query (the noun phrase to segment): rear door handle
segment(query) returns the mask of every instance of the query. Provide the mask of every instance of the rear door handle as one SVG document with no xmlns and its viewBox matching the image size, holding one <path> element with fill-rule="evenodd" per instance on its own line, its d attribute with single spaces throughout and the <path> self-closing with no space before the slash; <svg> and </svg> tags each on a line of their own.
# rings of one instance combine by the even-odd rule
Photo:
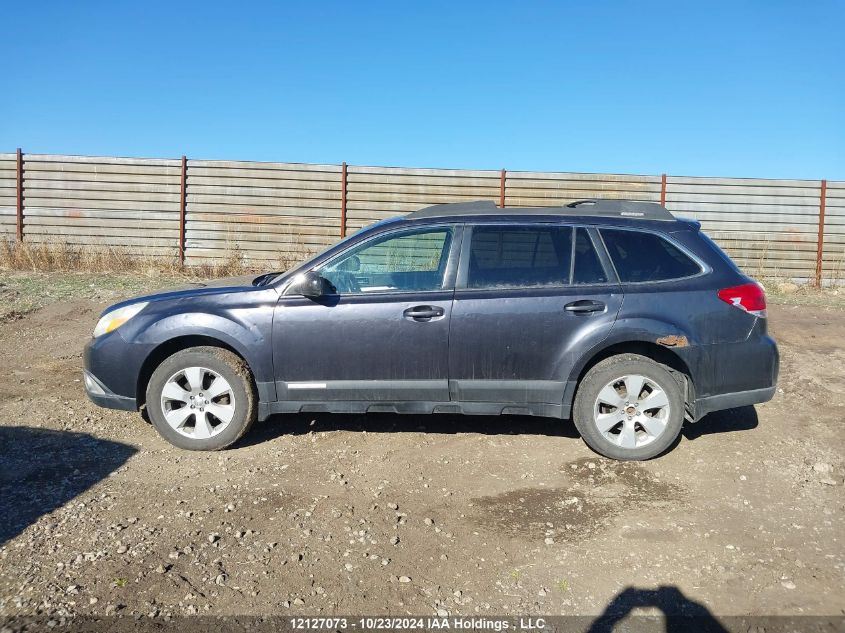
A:
<svg viewBox="0 0 845 633">
<path fill-rule="evenodd" d="M 577 301 L 566 304 L 564 308 L 567 312 L 578 314 L 583 314 L 603 311 L 605 309 L 605 305 L 602 301 L 588 300 L 579 300 Z"/>
<path fill-rule="evenodd" d="M 445 313 L 444 309 L 438 306 L 422 305 L 418 305 L 404 310 L 403 315 L 405 318 L 422 321 L 429 320 L 438 317 L 442 317 Z"/>
</svg>

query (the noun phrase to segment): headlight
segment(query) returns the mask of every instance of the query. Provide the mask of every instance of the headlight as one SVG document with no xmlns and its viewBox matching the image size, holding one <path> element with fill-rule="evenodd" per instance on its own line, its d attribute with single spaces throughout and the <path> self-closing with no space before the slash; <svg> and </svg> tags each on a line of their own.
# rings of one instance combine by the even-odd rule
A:
<svg viewBox="0 0 845 633">
<path fill-rule="evenodd" d="M 128 305 L 109 312 L 102 316 L 94 329 L 93 336 L 97 337 L 115 330 L 140 312 L 149 302 L 141 302 Z"/>
</svg>

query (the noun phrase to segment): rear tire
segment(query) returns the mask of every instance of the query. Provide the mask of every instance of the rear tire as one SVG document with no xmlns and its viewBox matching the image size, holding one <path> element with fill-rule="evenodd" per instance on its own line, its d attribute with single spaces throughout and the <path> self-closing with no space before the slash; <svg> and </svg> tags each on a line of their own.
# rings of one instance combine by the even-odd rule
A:
<svg viewBox="0 0 845 633">
<path fill-rule="evenodd" d="M 619 460 L 646 460 L 661 454 L 673 444 L 680 433 L 684 418 L 685 404 L 681 387 L 666 367 L 646 357 L 633 354 L 621 354 L 603 360 L 590 369 L 579 384 L 573 408 L 573 419 L 582 438 L 589 447 L 603 456 Z"/>
<path fill-rule="evenodd" d="M 224 349 L 213 347 L 194 347 L 177 352 L 166 359 L 153 372 L 146 391 L 146 405 L 151 421 L 161 436 L 176 447 L 189 450 L 210 451 L 223 449 L 233 444 L 249 430 L 256 418 L 256 396 L 251 373 L 246 363 L 234 353 Z"/>
</svg>

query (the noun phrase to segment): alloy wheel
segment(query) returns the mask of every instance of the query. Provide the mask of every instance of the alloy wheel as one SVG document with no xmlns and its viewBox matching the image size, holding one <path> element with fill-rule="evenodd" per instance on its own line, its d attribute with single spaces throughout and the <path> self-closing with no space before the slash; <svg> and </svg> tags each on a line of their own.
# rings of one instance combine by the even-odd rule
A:
<svg viewBox="0 0 845 633">
<path fill-rule="evenodd" d="M 193 439 L 206 439 L 218 434 L 226 428 L 234 417 L 236 404 L 232 387 L 222 375 L 210 369 L 201 367 L 188 367 L 172 375 L 165 383 L 161 396 L 161 406 L 166 421 L 176 431 L 182 435 Z"/>
<path fill-rule="evenodd" d="M 625 449 L 635 449 L 651 444 L 665 432 L 671 411 L 668 397 L 664 389 L 655 381 L 642 375 L 633 374 L 622 376 L 607 383 L 599 392 L 594 405 L 594 422 L 597 428 L 607 440 Z"/>
</svg>

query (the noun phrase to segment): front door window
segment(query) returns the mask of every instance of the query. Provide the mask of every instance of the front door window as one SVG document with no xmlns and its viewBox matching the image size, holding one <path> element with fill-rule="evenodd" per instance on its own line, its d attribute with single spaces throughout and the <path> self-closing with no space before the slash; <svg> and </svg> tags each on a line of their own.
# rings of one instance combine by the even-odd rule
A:
<svg viewBox="0 0 845 633">
<path fill-rule="evenodd" d="M 449 227 L 435 228 L 388 234 L 366 242 L 325 265 L 319 272 L 332 284 L 338 294 L 400 293 L 442 290 L 448 257 L 452 233 Z"/>
</svg>

